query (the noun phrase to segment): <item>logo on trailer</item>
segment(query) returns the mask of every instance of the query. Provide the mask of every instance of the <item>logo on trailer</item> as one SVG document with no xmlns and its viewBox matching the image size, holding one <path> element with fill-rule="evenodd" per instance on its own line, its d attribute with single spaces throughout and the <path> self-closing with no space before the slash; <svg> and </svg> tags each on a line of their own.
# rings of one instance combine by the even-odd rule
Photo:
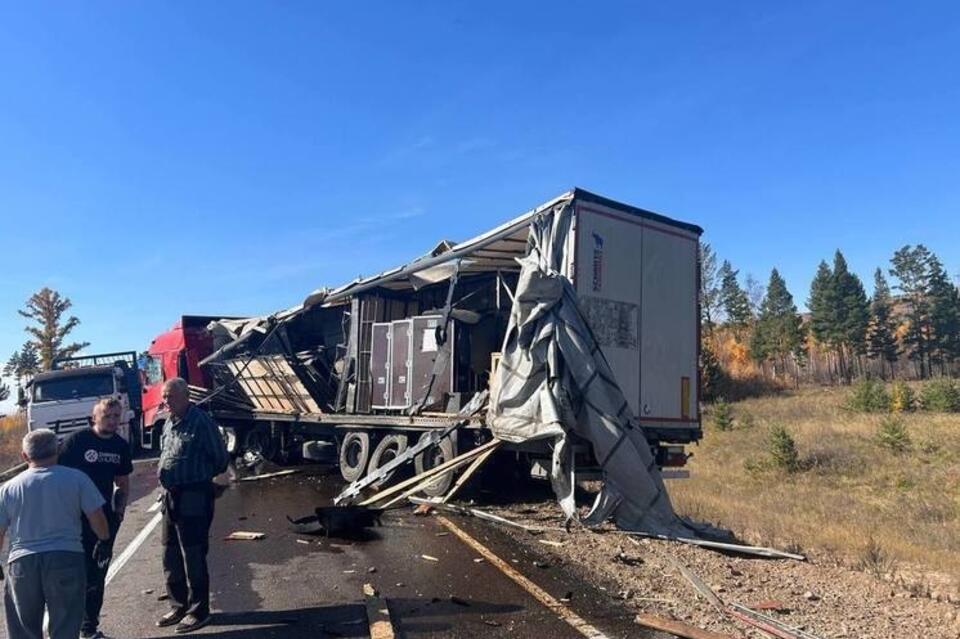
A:
<svg viewBox="0 0 960 639">
<path fill-rule="evenodd" d="M 594 232 L 592 235 L 594 242 L 592 266 L 593 264 L 592 290 L 596 292 L 602 290 L 603 276 L 603 250 L 604 240 L 602 236 Z"/>
</svg>

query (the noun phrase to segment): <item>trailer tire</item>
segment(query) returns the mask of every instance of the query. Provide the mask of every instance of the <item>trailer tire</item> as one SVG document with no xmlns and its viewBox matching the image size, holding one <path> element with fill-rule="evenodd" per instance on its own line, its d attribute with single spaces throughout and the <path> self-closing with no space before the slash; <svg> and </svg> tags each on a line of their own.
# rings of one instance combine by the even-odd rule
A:
<svg viewBox="0 0 960 639">
<path fill-rule="evenodd" d="M 405 452 L 408 446 L 408 437 L 404 434 L 390 434 L 383 437 L 374 449 L 370 457 L 368 468 L 368 474 L 371 474 L 383 466 L 392 461 Z M 371 485 L 374 489 L 387 485 L 399 469 L 395 469 L 381 479 Z"/>
<path fill-rule="evenodd" d="M 365 473 L 370 456 L 371 450 L 370 433 L 362 431 L 351 431 L 346 434 L 341 442 L 339 456 L 339 467 L 342 478 L 346 481 L 351 483 L 362 477 Z"/>
<path fill-rule="evenodd" d="M 430 448 L 415 457 L 415 470 L 418 475 L 452 459 L 457 455 L 456 446 L 449 436 L 440 441 L 437 446 Z M 444 495 L 450 488 L 454 480 L 455 472 L 451 470 L 438 476 L 435 480 L 426 485 L 421 491 L 431 497 L 438 497 Z M 421 435 L 418 443 L 424 441 L 431 435 L 428 431 Z"/>
</svg>

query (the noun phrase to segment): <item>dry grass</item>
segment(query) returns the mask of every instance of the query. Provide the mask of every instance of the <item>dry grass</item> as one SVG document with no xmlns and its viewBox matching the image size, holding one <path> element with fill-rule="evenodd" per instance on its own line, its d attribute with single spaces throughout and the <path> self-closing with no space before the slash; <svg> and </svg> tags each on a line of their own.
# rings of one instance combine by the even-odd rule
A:
<svg viewBox="0 0 960 639">
<path fill-rule="evenodd" d="M 884 415 L 855 413 L 844 408 L 848 389 L 804 389 L 773 398 L 751 399 L 732 404 L 735 428 L 724 433 L 713 428 L 709 413 L 705 416 L 706 434 L 690 463 L 691 479 L 670 481 L 669 487 L 678 511 L 694 518 L 719 523 L 751 542 L 799 548 L 877 573 L 914 569 L 949 576 L 956 583 L 960 582 L 960 490 L 960 414 L 903 413 L 902 419 L 913 445 L 899 455 L 880 444 L 876 435 Z M 785 473 L 768 464 L 770 427 L 783 424 L 795 439 L 800 457 L 799 472 Z"/>
<path fill-rule="evenodd" d="M 5 470 L 20 462 L 20 455 L 21 441 L 26 431 L 26 426 L 24 418 L 19 414 L 0 418 L 0 471 Z"/>
</svg>

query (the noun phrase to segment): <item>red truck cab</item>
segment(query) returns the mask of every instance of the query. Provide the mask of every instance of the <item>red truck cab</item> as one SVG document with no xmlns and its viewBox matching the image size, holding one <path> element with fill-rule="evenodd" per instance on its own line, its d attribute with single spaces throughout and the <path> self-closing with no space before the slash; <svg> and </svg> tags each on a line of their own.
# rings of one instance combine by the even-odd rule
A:
<svg viewBox="0 0 960 639">
<path fill-rule="evenodd" d="M 159 449 L 159 436 L 166 417 L 162 399 L 162 386 L 166 380 L 176 377 L 182 377 L 192 386 L 209 388 L 210 380 L 198 363 L 213 352 L 213 339 L 206 327 L 213 321 L 224 318 L 219 317 L 186 315 L 179 318 L 170 329 L 153 339 L 141 362 L 143 374 L 143 416 L 142 445 L 145 450 Z"/>
</svg>

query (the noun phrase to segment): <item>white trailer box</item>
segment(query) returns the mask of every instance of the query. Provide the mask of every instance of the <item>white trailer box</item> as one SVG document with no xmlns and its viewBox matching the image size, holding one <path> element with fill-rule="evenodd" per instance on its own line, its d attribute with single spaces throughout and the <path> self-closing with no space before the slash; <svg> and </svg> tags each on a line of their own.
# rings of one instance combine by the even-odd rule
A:
<svg viewBox="0 0 960 639">
<path fill-rule="evenodd" d="M 574 263 L 569 266 L 569 275 L 577 291 L 580 305 L 612 369 L 633 413 L 644 427 L 666 432 L 699 428 L 699 348 L 698 255 L 699 229 L 617 203 L 607 202 L 595 196 L 579 193 L 575 201 L 575 219 L 572 234 Z"/>
</svg>

